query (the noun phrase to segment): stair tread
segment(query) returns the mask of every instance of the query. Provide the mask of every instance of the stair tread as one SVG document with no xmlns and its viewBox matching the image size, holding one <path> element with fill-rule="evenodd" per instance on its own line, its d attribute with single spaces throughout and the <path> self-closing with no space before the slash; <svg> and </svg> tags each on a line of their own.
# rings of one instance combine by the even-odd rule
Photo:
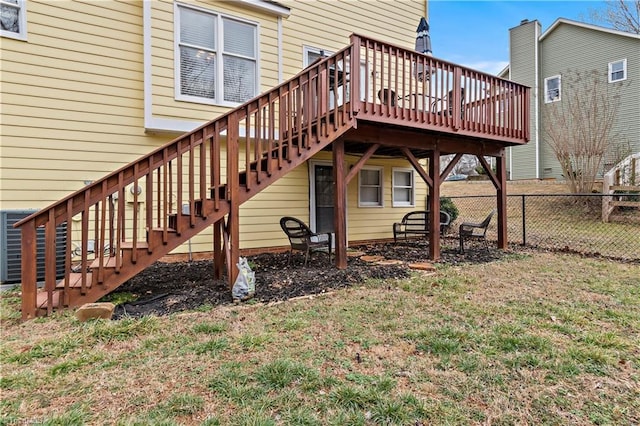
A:
<svg viewBox="0 0 640 426">
<path fill-rule="evenodd" d="M 125 241 L 127 242 L 121 242 L 119 246 L 123 249 L 132 249 L 134 243 L 130 241 Z M 145 241 L 140 241 L 136 242 L 136 248 L 141 249 L 146 249 L 149 247 L 147 242 Z"/>
<path fill-rule="evenodd" d="M 46 309 L 48 302 L 48 295 L 46 291 L 39 291 L 36 295 L 36 305 L 38 309 Z M 52 308 L 60 307 L 60 297 L 63 292 L 59 291 L 53 291 L 52 296 Z"/>
<path fill-rule="evenodd" d="M 612 201 L 611 200 L 610 205 L 614 206 L 623 207 L 640 207 L 640 202 L 638 201 Z"/>
<path fill-rule="evenodd" d="M 82 273 L 70 273 L 69 278 L 69 288 L 82 288 Z M 91 288 L 92 282 L 92 275 L 89 271 L 87 274 L 87 281 L 85 287 L 87 288 Z M 65 287 L 65 280 L 64 278 L 56 284 L 56 288 L 61 289 Z"/>
<path fill-rule="evenodd" d="M 103 266 L 105 268 L 115 268 L 117 265 L 117 258 L 114 256 L 104 257 Z M 90 269 L 95 269 L 99 268 L 100 264 L 100 260 L 101 259 L 97 258 L 90 265 Z"/>
</svg>

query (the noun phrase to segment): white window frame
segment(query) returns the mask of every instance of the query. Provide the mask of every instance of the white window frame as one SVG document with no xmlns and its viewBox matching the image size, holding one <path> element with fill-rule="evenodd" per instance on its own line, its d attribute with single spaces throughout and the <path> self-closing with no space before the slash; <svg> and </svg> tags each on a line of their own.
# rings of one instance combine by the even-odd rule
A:
<svg viewBox="0 0 640 426">
<path fill-rule="evenodd" d="M 260 27 L 258 22 L 253 21 L 222 13 L 212 10 L 187 4 L 175 2 L 174 5 L 174 87 L 176 100 L 211 105 L 233 107 L 240 105 L 240 102 L 224 101 L 224 57 L 227 53 L 224 52 L 224 19 L 232 20 L 253 26 L 255 27 L 255 58 L 245 58 L 255 60 L 255 92 L 251 97 L 256 96 L 260 91 L 260 48 L 259 41 Z M 216 42 L 215 51 L 216 57 L 215 86 L 215 99 L 213 99 L 190 95 L 185 95 L 181 93 L 180 37 L 180 8 L 186 8 L 198 11 L 212 15 L 216 20 Z M 243 57 L 238 55 L 232 56 Z"/>
<path fill-rule="evenodd" d="M 18 16 L 19 32 L 14 32 L 0 29 L 0 36 L 20 40 L 27 40 L 27 18 L 26 20 L 27 13 L 26 4 L 26 0 L 17 0 L 17 4 L 12 3 L 7 1 L 0 0 L 1 4 L 6 7 L 10 7 L 18 9 Z"/>
<path fill-rule="evenodd" d="M 392 207 L 415 207 L 415 176 L 414 169 L 408 168 L 392 167 Z M 410 176 L 410 186 L 402 186 L 396 183 L 396 172 L 404 173 L 408 173 Z M 410 202 L 400 201 L 396 201 L 395 197 L 396 189 L 410 190 Z"/>
<path fill-rule="evenodd" d="M 561 79 L 561 75 L 553 75 L 555 76 L 548 77 L 544 79 L 544 102 L 546 103 L 550 103 L 557 102 L 561 101 L 562 85 Z M 558 94 L 557 98 L 550 98 L 549 96 L 549 92 L 548 85 L 549 81 L 553 80 L 555 79 L 559 80 L 558 81 Z"/>
<path fill-rule="evenodd" d="M 625 58 L 620 60 L 614 61 L 608 63 L 608 81 L 609 83 L 613 83 L 623 81 L 627 79 L 627 59 Z M 616 72 L 620 72 L 620 70 L 616 71 L 613 70 L 613 66 L 620 63 L 622 63 L 622 70 L 621 70 L 623 75 L 622 78 L 617 79 L 613 79 L 613 73 Z"/>
<path fill-rule="evenodd" d="M 323 49 L 304 45 L 303 48 L 303 68 L 307 67 L 312 64 L 309 61 L 309 53 L 314 53 L 322 56 L 323 58 L 328 57 L 335 53 L 329 50 Z"/>
<path fill-rule="evenodd" d="M 364 166 L 358 173 L 358 206 L 368 208 L 380 208 L 384 207 L 384 167 L 380 166 Z M 379 202 L 370 202 L 362 200 L 362 187 L 363 189 L 361 173 L 365 170 L 370 171 L 374 170 L 379 172 L 379 178 L 378 185 L 367 185 L 367 187 L 378 187 Z"/>
</svg>

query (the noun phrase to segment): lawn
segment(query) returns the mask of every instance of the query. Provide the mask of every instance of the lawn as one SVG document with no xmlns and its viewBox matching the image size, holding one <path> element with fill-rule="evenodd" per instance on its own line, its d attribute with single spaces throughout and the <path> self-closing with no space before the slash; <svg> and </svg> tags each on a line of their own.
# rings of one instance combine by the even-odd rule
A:
<svg viewBox="0 0 640 426">
<path fill-rule="evenodd" d="M 405 280 L 369 280 L 364 285 L 274 304 L 229 305 L 170 316 L 78 323 L 70 312 L 22 323 L 17 320 L 19 301 L 14 291 L 1 295 L 2 343 L 0 349 L 2 395 L 0 424 L 25 423 L 57 425 L 81 424 L 160 425 L 354 425 L 521 424 L 640 424 L 640 269 L 638 265 L 570 255 L 522 251 L 492 263 L 457 266 L 440 265 L 433 275 L 416 274 Z"/>
</svg>

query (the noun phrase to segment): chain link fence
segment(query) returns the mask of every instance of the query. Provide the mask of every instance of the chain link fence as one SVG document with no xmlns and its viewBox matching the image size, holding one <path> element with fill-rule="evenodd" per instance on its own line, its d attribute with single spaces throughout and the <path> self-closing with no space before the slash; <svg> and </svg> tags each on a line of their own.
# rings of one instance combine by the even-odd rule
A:
<svg viewBox="0 0 640 426">
<path fill-rule="evenodd" d="M 592 255 L 597 255 L 626 260 L 640 261 L 640 210 L 628 207 L 620 207 L 616 222 L 602 223 L 602 194 L 545 194 L 528 194 L 526 195 L 507 195 L 507 235 L 509 243 L 542 248 L 571 251 Z M 496 196 L 454 196 L 450 197 L 460 213 L 450 228 L 456 235 L 460 224 L 464 222 L 480 222 L 492 210 L 496 208 Z M 497 241 L 497 220 L 495 216 L 487 232 L 487 240 Z"/>
</svg>

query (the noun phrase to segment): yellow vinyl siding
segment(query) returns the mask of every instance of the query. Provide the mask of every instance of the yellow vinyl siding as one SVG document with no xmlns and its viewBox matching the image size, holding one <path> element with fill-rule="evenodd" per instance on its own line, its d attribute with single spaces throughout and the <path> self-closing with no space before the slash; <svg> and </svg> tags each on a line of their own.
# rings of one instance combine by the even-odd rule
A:
<svg viewBox="0 0 640 426">
<path fill-rule="evenodd" d="M 144 77 L 143 2 L 105 0 L 97 2 L 63 1 L 28 1 L 28 41 L 3 38 L 0 70 L 2 113 L 2 149 L 0 155 L 0 203 L 2 209 L 40 209 L 83 187 L 85 182 L 98 179 L 173 139 L 176 135 L 145 133 L 144 112 Z M 278 17 L 234 2 L 188 0 L 184 2 L 230 16 L 258 23 L 259 57 L 259 93 L 278 85 L 278 72 L 287 78 L 302 68 L 303 45 L 336 51 L 348 45 L 350 33 L 361 33 L 408 47 L 413 46 L 417 23 L 424 10 L 424 1 L 283 2 L 291 11 L 291 16 L 282 19 L 282 70 L 278 63 Z M 305 163 L 242 206 L 240 219 L 241 249 L 289 245 L 278 224 L 282 215 L 293 215 L 309 223 L 309 170 Z M 230 108 L 174 100 L 174 2 L 166 0 L 151 1 L 151 100 L 153 117 L 196 122 L 209 121 Z M 357 206 L 358 177 L 348 187 L 348 219 L 349 241 L 391 236 L 391 224 L 412 208 L 391 208 L 391 171 L 393 166 L 410 167 L 404 160 L 376 160 L 367 164 L 384 165 L 384 187 L 385 207 L 381 209 L 361 208 Z M 206 231 L 191 240 L 191 251 L 210 251 L 212 247 L 211 231 Z M 416 174 L 416 209 L 423 209 L 426 189 Z M 223 180 L 226 168 L 224 150 L 221 160 Z M 330 153 L 324 152 L 317 157 L 328 161 Z M 189 249 L 186 243 L 176 251 L 185 252 Z M 142 202 L 139 214 L 144 215 L 145 206 Z M 389 26 L 389 16 L 393 16 L 394 24 Z M 128 211 L 132 209 L 133 203 L 126 203 Z M 327 22 L 331 22 L 331 31 L 327 31 Z M 358 158 L 349 157 L 352 165 Z"/>
</svg>

